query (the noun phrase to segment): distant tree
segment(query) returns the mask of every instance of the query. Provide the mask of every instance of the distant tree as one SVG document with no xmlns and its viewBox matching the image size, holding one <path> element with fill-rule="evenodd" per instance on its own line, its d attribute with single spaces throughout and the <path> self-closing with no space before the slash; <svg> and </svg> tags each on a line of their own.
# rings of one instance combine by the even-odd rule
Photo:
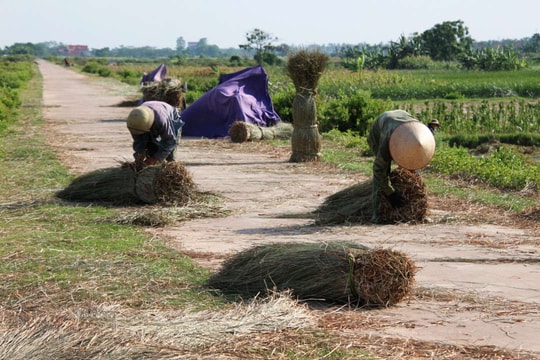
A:
<svg viewBox="0 0 540 360">
<path fill-rule="evenodd" d="M 535 33 L 525 44 L 523 50 L 527 52 L 537 53 L 540 52 L 540 35 L 539 33 Z"/>
<path fill-rule="evenodd" d="M 230 57 L 229 61 L 231 65 L 236 66 L 240 66 L 242 64 L 242 60 L 239 55 L 234 55 Z"/>
<path fill-rule="evenodd" d="M 37 52 L 36 46 L 32 43 L 16 43 L 8 47 L 5 48 L 5 53 L 11 55 L 32 55 L 36 56 Z"/>
<path fill-rule="evenodd" d="M 202 38 L 193 46 L 191 46 L 186 49 L 187 54 L 193 56 L 216 57 L 221 56 L 219 47 L 216 45 L 212 45 L 208 44 L 207 38 Z"/>
<path fill-rule="evenodd" d="M 406 58 L 411 57 L 422 55 L 424 51 L 422 48 L 419 38 L 417 34 L 413 34 L 413 37 L 408 38 L 403 35 L 402 34 L 397 42 L 391 42 L 388 50 L 389 52 L 389 61 L 388 68 L 394 69 L 398 67 L 399 61 Z"/>
<path fill-rule="evenodd" d="M 176 41 L 176 50 L 179 52 L 183 52 L 186 47 L 186 42 L 183 37 L 178 37 Z"/>
<path fill-rule="evenodd" d="M 291 47 L 289 45 L 282 43 L 274 48 L 275 52 L 280 56 L 287 56 L 287 54 L 291 51 Z"/>
<path fill-rule="evenodd" d="M 92 52 L 94 56 L 99 57 L 107 57 L 111 56 L 111 51 L 108 46 L 104 48 L 98 49 L 92 49 Z"/>
<path fill-rule="evenodd" d="M 447 61 L 456 60 L 465 53 L 469 52 L 472 46 L 473 40 L 469 35 L 468 29 L 461 20 L 456 21 L 449 21 L 437 24 L 432 28 L 423 32 L 418 38 L 423 53 L 430 56 L 433 60 L 440 61 Z"/>
<path fill-rule="evenodd" d="M 279 40 L 268 33 L 267 33 L 257 28 L 247 33 L 246 32 L 246 36 L 247 44 L 240 44 L 239 47 L 246 50 L 255 50 L 254 58 L 260 66 L 262 64 L 266 53 L 270 53 L 276 48 L 272 43 Z"/>
</svg>

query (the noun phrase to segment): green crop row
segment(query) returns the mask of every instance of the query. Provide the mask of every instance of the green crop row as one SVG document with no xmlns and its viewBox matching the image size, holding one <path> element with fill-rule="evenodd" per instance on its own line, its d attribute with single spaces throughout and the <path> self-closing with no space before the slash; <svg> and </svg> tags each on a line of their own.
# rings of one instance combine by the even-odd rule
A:
<svg viewBox="0 0 540 360">
<path fill-rule="evenodd" d="M 464 134 L 483 134 L 523 132 L 537 132 L 540 128 L 540 104 L 535 100 L 517 100 L 483 100 L 478 102 L 454 101 L 429 101 L 420 105 L 416 103 L 402 104 L 402 108 L 411 112 L 419 118 L 427 121 L 434 118 L 439 120 L 442 125 L 441 130 L 447 135 Z"/>
<path fill-rule="evenodd" d="M 503 146 L 497 147 L 489 153 L 477 155 L 469 153 L 466 148 L 460 147 L 439 146 L 433 159 L 430 165 L 430 170 L 439 173 L 448 175 L 453 178 L 464 180 L 470 182 L 480 182 L 489 186 L 505 190 L 515 190 L 520 191 L 526 189 L 536 191 L 540 190 L 540 163 L 534 163 L 526 156 L 510 146 Z"/>
<path fill-rule="evenodd" d="M 25 58 L 20 58 L 11 56 L 13 57 L 0 58 L 0 130 L 5 129 L 9 123 L 15 118 L 17 110 L 21 103 L 20 96 L 20 90 L 24 88 L 32 76 L 33 72 L 31 63 Z"/>
</svg>

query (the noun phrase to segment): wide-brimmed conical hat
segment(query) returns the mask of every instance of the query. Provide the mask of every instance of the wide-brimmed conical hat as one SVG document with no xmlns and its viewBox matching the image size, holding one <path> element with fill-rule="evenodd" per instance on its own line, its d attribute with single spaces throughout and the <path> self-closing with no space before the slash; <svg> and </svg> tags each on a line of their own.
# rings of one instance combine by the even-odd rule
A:
<svg viewBox="0 0 540 360">
<path fill-rule="evenodd" d="M 419 121 L 410 121 L 399 125 L 392 133 L 389 142 L 389 149 L 392 159 L 400 166 L 409 170 L 414 170 L 424 168 L 431 160 L 435 151 L 435 140 L 433 134 L 426 125 Z"/>
<path fill-rule="evenodd" d="M 153 124 L 154 120 L 154 114 L 153 110 L 146 106 L 140 106 L 133 109 L 128 116 L 127 121 L 127 126 L 130 132 L 134 135 L 139 135 L 148 132 Z"/>
</svg>

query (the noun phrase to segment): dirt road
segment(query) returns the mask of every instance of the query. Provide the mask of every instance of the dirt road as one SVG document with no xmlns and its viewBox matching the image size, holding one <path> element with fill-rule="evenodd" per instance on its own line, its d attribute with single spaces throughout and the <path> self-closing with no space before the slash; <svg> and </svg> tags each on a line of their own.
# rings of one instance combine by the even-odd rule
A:
<svg viewBox="0 0 540 360">
<path fill-rule="evenodd" d="M 149 230 L 206 265 L 209 259 L 222 259 L 226 255 L 265 242 L 350 240 L 369 246 L 383 246 L 406 252 L 421 268 L 416 276 L 417 290 L 409 301 L 387 309 L 353 312 L 359 324 L 357 329 L 349 329 L 351 334 L 374 335 L 404 344 L 415 340 L 435 346 L 447 344 L 468 347 L 492 346 L 510 351 L 518 358 L 521 351 L 540 353 L 540 231 L 538 223 L 521 223 L 498 211 L 448 199 L 430 199 L 430 223 L 418 225 L 374 226 L 313 226 L 308 219 L 288 218 L 279 215 L 308 212 L 319 206 L 325 197 L 366 178 L 344 174 L 320 165 L 288 163 L 289 153 L 285 150 L 275 150 L 258 143 L 237 145 L 224 140 L 182 139 L 181 161 L 186 165 L 199 189 L 221 194 L 232 214 L 223 218 L 190 220 L 178 226 Z M 138 92 L 136 88 L 103 80 L 91 79 L 65 68 L 41 61 L 39 65 L 44 81 L 43 103 L 46 126 L 50 130 L 51 142 L 72 172 L 83 173 L 99 168 L 115 166 L 119 161 L 131 158 L 131 140 L 123 122 L 130 109 L 113 106 Z M 368 318 L 372 326 L 361 325 Z"/>
</svg>

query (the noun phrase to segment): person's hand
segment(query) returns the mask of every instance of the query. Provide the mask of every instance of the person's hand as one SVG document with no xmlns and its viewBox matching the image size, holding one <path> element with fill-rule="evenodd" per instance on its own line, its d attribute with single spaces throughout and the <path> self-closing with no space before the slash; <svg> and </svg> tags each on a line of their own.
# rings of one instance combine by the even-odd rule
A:
<svg viewBox="0 0 540 360">
<path fill-rule="evenodd" d="M 143 163 L 145 167 L 148 166 L 154 165 L 158 162 L 157 158 L 153 157 L 149 157 L 144 160 Z"/>
<path fill-rule="evenodd" d="M 136 170 L 137 172 L 143 169 L 144 167 L 144 163 L 145 155 L 140 153 L 136 153 L 134 156 L 135 160 L 134 164 L 135 168 L 135 172 Z"/>
<path fill-rule="evenodd" d="M 405 201 L 401 194 L 398 194 L 400 193 L 394 191 L 394 192 L 389 195 L 387 197 L 389 201 L 393 208 L 400 208 L 404 206 L 405 205 Z"/>
</svg>

